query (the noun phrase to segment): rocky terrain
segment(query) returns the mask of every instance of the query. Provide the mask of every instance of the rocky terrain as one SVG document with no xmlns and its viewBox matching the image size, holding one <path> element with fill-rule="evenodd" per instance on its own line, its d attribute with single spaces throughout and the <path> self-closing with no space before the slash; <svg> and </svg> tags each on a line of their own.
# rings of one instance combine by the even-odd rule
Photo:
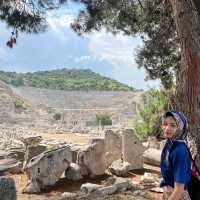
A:
<svg viewBox="0 0 200 200">
<path fill-rule="evenodd" d="M 140 95 L 133 92 L 118 91 L 108 92 L 82 92 L 64 91 L 21 87 L 15 88 L 0 82 L 0 167 L 0 187 L 5 189 L 0 191 L 0 196 L 11 194 L 3 199 L 10 200 L 15 200 L 15 196 L 20 200 L 55 200 L 78 199 L 136 199 L 144 200 L 157 198 L 161 195 L 158 187 L 160 179 L 159 168 L 150 166 L 146 167 L 144 162 L 155 166 L 158 166 L 162 144 L 156 141 L 152 138 L 147 141 L 140 141 L 136 136 L 134 130 L 129 128 L 128 122 L 131 122 L 137 115 L 137 103 L 140 99 Z M 94 117 L 98 113 L 104 113 L 108 114 L 112 117 L 113 125 L 103 129 L 99 127 L 90 127 L 86 126 L 86 122 Z M 57 113 L 61 113 L 61 119 L 57 120 L 53 117 Z M 82 123 L 85 123 L 82 127 L 78 126 Z M 68 127 L 70 122 L 73 128 Z"/>
<path fill-rule="evenodd" d="M 158 142 L 152 142 L 152 139 L 142 145 L 140 141 L 136 138 L 131 130 L 106 131 L 103 137 L 95 137 L 91 135 L 67 134 L 39 134 L 32 130 L 28 135 L 25 129 L 21 130 L 13 129 L 13 134 L 8 135 L 11 130 L 5 129 L 1 129 L 1 133 L 4 132 L 4 139 L 7 134 L 11 141 L 16 141 L 7 143 L 0 155 L 0 172 L 7 177 L 10 177 L 15 180 L 18 200 L 22 200 L 31 199 L 35 200 L 86 199 L 100 199 L 111 198 L 106 196 L 111 195 L 113 199 L 135 198 L 143 200 L 156 198 L 160 196 L 158 186 L 160 179 L 159 168 L 143 164 L 142 154 L 146 148 L 150 147 L 155 149 L 161 147 Z M 148 162 L 157 166 L 155 158 L 159 159 L 159 155 L 152 156 L 152 151 L 150 148 L 145 157 L 150 156 Z M 55 135 L 56 139 L 51 137 Z"/>
</svg>

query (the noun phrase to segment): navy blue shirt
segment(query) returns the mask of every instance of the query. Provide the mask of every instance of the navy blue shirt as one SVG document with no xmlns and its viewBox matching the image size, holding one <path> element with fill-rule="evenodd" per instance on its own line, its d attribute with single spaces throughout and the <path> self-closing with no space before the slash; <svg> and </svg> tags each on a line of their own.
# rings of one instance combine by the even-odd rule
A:
<svg viewBox="0 0 200 200">
<path fill-rule="evenodd" d="M 175 187 L 174 186 L 175 183 L 180 183 L 184 184 L 184 189 L 186 189 L 191 177 L 191 161 L 189 153 L 185 143 L 181 142 L 175 141 L 170 150 L 169 150 L 167 144 L 163 149 L 162 154 L 167 154 L 165 153 L 169 151 L 168 158 L 169 159 L 163 159 L 161 155 L 161 159 L 160 166 L 163 179 L 160 184 L 160 187 L 167 186 Z"/>
</svg>

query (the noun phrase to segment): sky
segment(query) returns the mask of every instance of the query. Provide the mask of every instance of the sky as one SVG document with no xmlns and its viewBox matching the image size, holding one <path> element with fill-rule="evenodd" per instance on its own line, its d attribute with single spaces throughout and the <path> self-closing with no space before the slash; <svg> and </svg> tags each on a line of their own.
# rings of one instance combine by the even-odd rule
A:
<svg viewBox="0 0 200 200">
<path fill-rule="evenodd" d="M 89 69 L 104 76 L 112 78 L 116 80 L 134 87 L 138 89 L 147 89 L 151 87 L 158 87 L 160 83 L 157 81 L 145 81 L 146 72 L 142 69 L 138 69 L 134 59 L 136 49 L 143 44 L 139 37 L 134 38 L 122 35 L 124 34 L 113 35 L 104 30 L 80 37 L 70 28 L 70 24 L 76 16 L 80 8 L 77 4 L 70 3 L 58 10 L 51 11 L 47 15 L 48 29 L 43 33 L 35 35 L 20 34 L 17 41 L 17 45 L 15 45 L 13 49 L 9 49 L 5 44 L 9 37 L 11 30 L 2 22 L 0 22 L 0 70 L 22 72 L 30 72 L 63 68 Z"/>
</svg>

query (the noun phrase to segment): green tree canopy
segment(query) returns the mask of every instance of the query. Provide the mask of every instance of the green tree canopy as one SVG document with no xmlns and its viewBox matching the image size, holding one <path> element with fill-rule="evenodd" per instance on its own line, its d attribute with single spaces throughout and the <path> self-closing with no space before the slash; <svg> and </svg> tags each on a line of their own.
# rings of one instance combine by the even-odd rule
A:
<svg viewBox="0 0 200 200">
<path fill-rule="evenodd" d="M 7 46 L 11 47 L 11 49 L 16 42 L 18 35 L 19 32 L 32 33 L 36 33 L 43 32 L 46 28 L 47 27 L 45 15 L 46 11 L 50 9 L 55 9 L 66 2 L 68 0 L 4 0 L 0 1 L 0 20 L 5 22 L 7 25 L 13 29 L 11 33 L 11 35 L 7 43 Z"/>
<path fill-rule="evenodd" d="M 122 91 L 136 91 L 136 89 L 125 84 L 119 82 L 113 79 L 102 76 L 99 74 L 95 73 L 89 69 L 82 70 L 74 69 L 67 69 L 62 69 L 47 71 L 41 71 L 30 73 L 24 73 L 8 72 L 0 71 L 0 80 L 12 85 L 16 86 L 29 86 L 39 88 L 59 89 L 62 90 L 84 90 L 113 91 L 121 90 Z"/>
<path fill-rule="evenodd" d="M 102 127 L 112 125 L 112 120 L 110 116 L 106 114 L 96 114 L 96 124 L 102 126 Z"/>
</svg>

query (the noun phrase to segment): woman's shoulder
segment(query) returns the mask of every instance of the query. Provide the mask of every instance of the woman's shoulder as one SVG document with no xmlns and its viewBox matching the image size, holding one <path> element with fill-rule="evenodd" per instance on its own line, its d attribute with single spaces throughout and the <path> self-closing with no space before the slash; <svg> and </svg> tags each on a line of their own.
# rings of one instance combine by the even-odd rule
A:
<svg viewBox="0 0 200 200">
<path fill-rule="evenodd" d="M 177 167 L 178 165 L 180 168 L 184 168 L 188 170 L 191 168 L 191 158 L 188 150 L 186 144 L 185 144 L 182 142 L 178 142 L 174 145 L 176 146 L 172 152 L 171 151 L 170 160 L 172 161 L 172 165 Z"/>
<path fill-rule="evenodd" d="M 186 143 L 181 141 L 177 141 L 174 143 L 174 147 L 172 152 L 173 154 L 177 154 L 181 156 L 189 155 L 188 149 Z"/>
</svg>

